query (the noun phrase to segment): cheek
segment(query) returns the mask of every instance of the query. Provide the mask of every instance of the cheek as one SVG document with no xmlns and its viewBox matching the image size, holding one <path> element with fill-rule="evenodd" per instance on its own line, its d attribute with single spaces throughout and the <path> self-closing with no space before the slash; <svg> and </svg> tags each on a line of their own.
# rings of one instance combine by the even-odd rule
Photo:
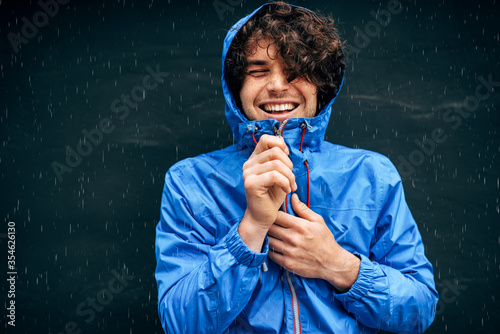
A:
<svg viewBox="0 0 500 334">
<path fill-rule="evenodd" d="M 317 98 L 317 90 L 315 86 L 311 87 L 304 88 L 302 92 L 304 96 L 307 100 L 308 104 L 316 104 Z"/>
<path fill-rule="evenodd" d="M 317 86 L 309 82 L 304 79 L 301 79 L 297 85 L 294 86 L 297 88 L 307 101 L 308 105 L 312 103 L 316 104 L 317 96 Z"/>
<path fill-rule="evenodd" d="M 258 112 L 255 111 L 254 103 L 256 96 L 254 87 L 252 87 L 252 84 L 247 81 L 243 83 L 243 84 L 239 94 L 243 114 L 250 120 L 258 120 Z"/>
<path fill-rule="evenodd" d="M 307 113 L 310 114 L 306 116 L 310 117 L 314 117 L 316 115 L 317 103 L 317 90 L 315 86 L 307 90 L 306 96 L 305 94 L 307 101 L 306 100 L 307 108 Z"/>
<path fill-rule="evenodd" d="M 241 89 L 239 94 L 241 102 L 243 105 L 247 105 L 251 103 L 252 103 L 252 99 L 250 85 L 246 82 L 244 82 Z"/>
</svg>

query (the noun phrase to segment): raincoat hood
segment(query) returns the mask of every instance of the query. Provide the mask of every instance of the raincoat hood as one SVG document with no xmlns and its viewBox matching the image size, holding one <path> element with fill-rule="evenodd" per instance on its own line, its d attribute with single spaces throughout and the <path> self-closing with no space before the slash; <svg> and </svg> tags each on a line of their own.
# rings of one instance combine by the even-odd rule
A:
<svg viewBox="0 0 500 334">
<path fill-rule="evenodd" d="M 225 114 L 234 136 L 235 140 L 241 148 L 254 146 L 254 136 L 258 138 L 263 134 L 269 134 L 273 135 L 275 130 L 279 125 L 279 121 L 272 119 L 253 121 L 247 119 L 236 103 L 233 94 L 230 90 L 225 77 L 225 61 L 228 51 L 235 36 L 238 32 L 247 22 L 252 17 L 258 12 L 273 4 L 267 3 L 258 8 L 251 13 L 234 24 L 227 34 L 223 44 L 222 63 L 222 85 L 225 102 Z M 313 149 L 318 146 L 323 140 L 330 117 L 332 104 L 339 93 L 343 83 L 344 72 L 341 83 L 337 92 L 315 117 L 311 118 L 290 118 L 286 126 L 286 132 L 282 133 L 285 140 L 289 146 L 294 146 L 293 142 L 298 140 L 302 142 L 304 146 Z M 305 123 L 307 126 L 307 136 L 301 141 L 301 135 Z M 291 5 L 293 7 L 302 8 L 309 11 L 305 8 Z"/>
</svg>

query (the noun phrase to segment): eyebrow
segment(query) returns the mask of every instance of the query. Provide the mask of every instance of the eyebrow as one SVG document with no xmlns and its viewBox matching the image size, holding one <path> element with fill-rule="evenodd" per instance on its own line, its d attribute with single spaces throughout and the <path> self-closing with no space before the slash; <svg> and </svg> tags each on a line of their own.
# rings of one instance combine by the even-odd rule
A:
<svg viewBox="0 0 500 334">
<path fill-rule="evenodd" d="M 249 61 L 247 62 L 247 66 L 254 65 L 267 65 L 268 63 L 267 61 L 263 60 L 255 60 L 253 61 Z"/>
</svg>

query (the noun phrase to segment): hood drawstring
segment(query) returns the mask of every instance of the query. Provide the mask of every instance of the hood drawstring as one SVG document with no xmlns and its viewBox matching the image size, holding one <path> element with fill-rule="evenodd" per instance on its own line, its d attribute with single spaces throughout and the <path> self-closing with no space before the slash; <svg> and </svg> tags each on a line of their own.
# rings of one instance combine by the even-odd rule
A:
<svg viewBox="0 0 500 334">
<path fill-rule="evenodd" d="M 259 130 L 258 129 L 257 125 L 254 126 L 254 131 L 252 133 L 252 137 L 254 141 L 255 145 L 259 144 L 258 143 L 255 137 L 255 133 Z"/>
<path fill-rule="evenodd" d="M 305 134 L 305 131 L 307 127 L 307 124 L 304 122 L 303 121 L 300 125 L 300 127 L 303 131 L 302 130 L 302 135 L 300 145 L 300 152 L 303 153 L 303 142 Z"/>
</svg>

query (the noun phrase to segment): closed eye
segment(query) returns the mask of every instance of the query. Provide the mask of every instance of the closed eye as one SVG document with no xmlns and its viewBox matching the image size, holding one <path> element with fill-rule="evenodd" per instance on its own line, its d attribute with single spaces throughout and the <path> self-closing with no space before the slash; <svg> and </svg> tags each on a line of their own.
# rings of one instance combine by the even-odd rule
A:
<svg viewBox="0 0 500 334">
<path fill-rule="evenodd" d="M 247 75 L 250 75 L 254 77 L 261 77 L 266 75 L 269 70 L 265 69 L 261 69 L 263 70 L 252 70 L 247 72 Z"/>
</svg>

